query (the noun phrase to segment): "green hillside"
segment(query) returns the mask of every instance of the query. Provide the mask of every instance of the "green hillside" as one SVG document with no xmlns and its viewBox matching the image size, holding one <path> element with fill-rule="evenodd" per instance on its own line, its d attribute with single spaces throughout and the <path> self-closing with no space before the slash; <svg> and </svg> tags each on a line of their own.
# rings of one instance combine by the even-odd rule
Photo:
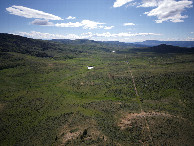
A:
<svg viewBox="0 0 194 146">
<path fill-rule="evenodd" d="M 192 51 L 188 53 L 187 51 L 161 53 L 149 48 L 134 49 L 130 47 L 122 49 L 112 45 L 108 46 L 101 43 L 71 44 L 42 40 L 36 40 L 8 34 L 0 34 L 0 145 L 69 145 L 145 145 L 193 145 L 194 141 L 194 78 L 194 55 Z M 90 70 L 86 66 L 93 66 L 94 68 Z"/>
</svg>

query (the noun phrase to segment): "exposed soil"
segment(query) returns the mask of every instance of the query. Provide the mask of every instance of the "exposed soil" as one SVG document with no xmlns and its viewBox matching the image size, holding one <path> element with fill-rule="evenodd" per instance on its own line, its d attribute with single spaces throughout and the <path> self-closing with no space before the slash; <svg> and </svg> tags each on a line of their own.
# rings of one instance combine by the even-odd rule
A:
<svg viewBox="0 0 194 146">
<path fill-rule="evenodd" d="M 68 140 L 72 140 L 77 138 L 82 132 L 83 131 L 79 130 L 78 131 L 71 133 L 69 130 L 62 138 L 62 145 L 66 143 Z"/>
<path fill-rule="evenodd" d="M 60 145 L 67 145 L 65 144 L 73 142 L 73 140 L 75 140 L 80 141 L 78 140 L 87 141 L 97 141 L 97 139 L 102 139 L 103 141 L 107 141 L 108 138 L 101 132 L 96 128 L 96 122 L 93 120 L 85 120 L 87 121 L 83 121 L 78 124 L 75 124 L 74 126 L 67 124 L 63 127 L 58 137 L 60 142 L 59 146 Z M 73 115 L 71 119 L 70 117 L 70 123 L 74 120 L 74 116 L 76 115 Z"/>
<path fill-rule="evenodd" d="M 141 113 L 132 113 L 128 114 L 122 119 L 120 121 L 118 124 L 118 125 L 122 130 L 128 127 L 132 127 L 132 121 L 136 119 L 149 117 L 160 116 L 171 117 L 175 117 L 169 114 L 156 112 L 149 112 L 147 113 L 142 111 Z"/>
</svg>

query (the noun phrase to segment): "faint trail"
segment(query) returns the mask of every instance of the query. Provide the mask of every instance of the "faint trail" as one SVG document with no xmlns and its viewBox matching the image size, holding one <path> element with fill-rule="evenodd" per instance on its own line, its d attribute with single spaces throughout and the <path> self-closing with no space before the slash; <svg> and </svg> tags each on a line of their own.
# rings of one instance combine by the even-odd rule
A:
<svg viewBox="0 0 194 146">
<path fill-rule="evenodd" d="M 129 72 L 130 72 L 133 83 L 134 89 L 136 93 L 137 99 L 138 100 L 141 112 L 144 112 L 142 108 L 141 102 L 140 99 L 137 88 L 136 89 L 136 85 L 134 77 L 132 72 L 130 68 L 129 67 Z M 146 128 L 148 129 L 149 133 L 149 137 L 153 145 L 154 145 L 153 138 L 152 139 L 150 128 L 145 116 L 146 115 L 143 115 L 145 122 Z M 144 143 L 143 144 L 144 146 Z"/>
<path fill-rule="evenodd" d="M 131 75 L 134 87 L 134 89 L 136 92 L 136 96 L 138 96 L 139 98 L 139 96 L 136 86 L 134 78 L 131 70 L 129 68 L 129 71 Z"/>
</svg>

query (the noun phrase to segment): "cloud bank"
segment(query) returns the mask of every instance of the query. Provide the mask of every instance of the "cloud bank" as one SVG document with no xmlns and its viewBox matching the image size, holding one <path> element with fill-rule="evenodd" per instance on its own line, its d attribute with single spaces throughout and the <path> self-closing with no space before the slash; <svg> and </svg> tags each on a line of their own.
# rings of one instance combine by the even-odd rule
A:
<svg viewBox="0 0 194 146">
<path fill-rule="evenodd" d="M 71 23 L 73 22 L 63 23 L 58 23 L 54 25 L 57 27 L 82 27 L 84 29 L 93 29 L 102 28 L 107 29 L 111 29 L 115 26 L 104 26 L 105 23 L 102 23 L 89 20 L 82 20 L 81 22 L 77 22 Z"/>
<path fill-rule="evenodd" d="M 123 32 L 119 33 L 112 33 L 108 32 L 104 33 L 91 33 L 93 32 L 83 33 L 79 35 L 76 34 L 72 34 L 62 35 L 56 34 L 44 33 L 33 31 L 29 32 L 20 32 L 16 34 L 19 35 L 36 39 L 73 39 L 71 40 L 80 39 L 89 39 L 100 40 L 98 39 L 105 40 L 109 40 L 108 38 L 112 39 L 113 40 L 118 40 L 123 38 L 127 39 L 128 38 L 139 36 L 141 37 L 150 36 L 158 36 L 162 34 L 150 33 L 132 33 L 128 32 L 128 33 Z"/>
</svg>

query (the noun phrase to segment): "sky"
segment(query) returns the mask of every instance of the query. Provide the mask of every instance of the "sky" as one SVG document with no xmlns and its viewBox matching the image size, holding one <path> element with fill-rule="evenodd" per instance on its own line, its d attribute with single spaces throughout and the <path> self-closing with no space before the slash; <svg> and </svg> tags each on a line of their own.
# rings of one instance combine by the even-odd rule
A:
<svg viewBox="0 0 194 146">
<path fill-rule="evenodd" d="M 14 34 L 30 38 L 39 39 L 87 39 L 99 41 L 109 41 L 132 42 L 139 42 L 147 40 L 176 41 L 194 41 L 194 15 L 193 0 L 30 0 L 0 0 L 0 33 L 5 33 Z"/>
</svg>

